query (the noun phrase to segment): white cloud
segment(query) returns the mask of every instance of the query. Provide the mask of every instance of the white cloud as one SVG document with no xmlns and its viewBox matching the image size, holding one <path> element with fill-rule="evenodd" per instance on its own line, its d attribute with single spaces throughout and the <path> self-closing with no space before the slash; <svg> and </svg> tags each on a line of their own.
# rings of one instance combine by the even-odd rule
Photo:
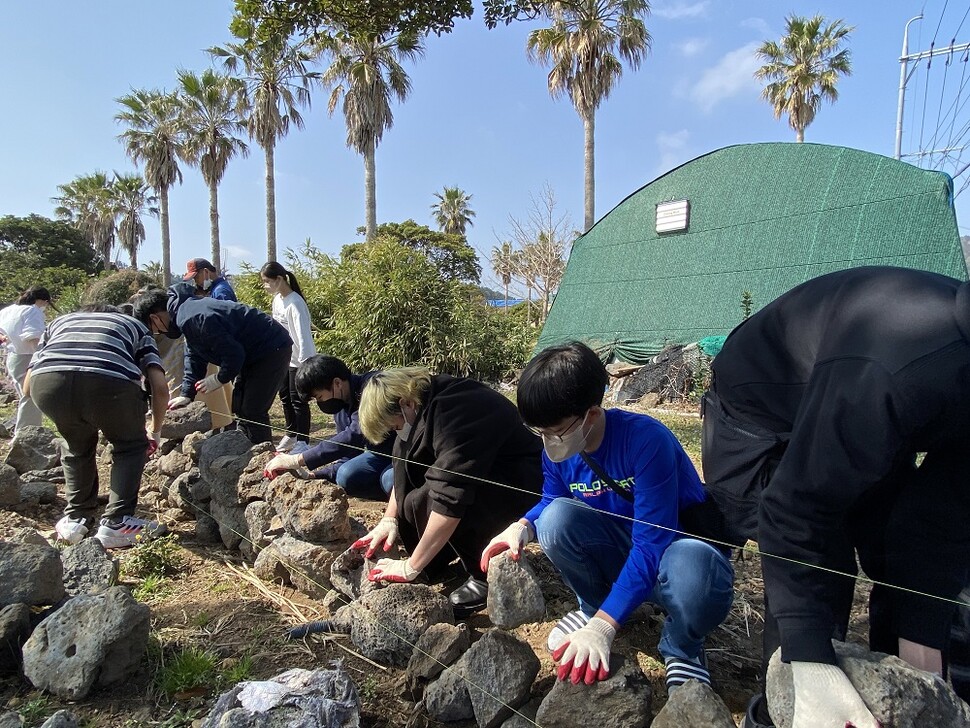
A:
<svg viewBox="0 0 970 728">
<path fill-rule="evenodd" d="M 685 57 L 691 57 L 696 55 L 703 51 L 709 44 L 709 39 L 705 38 L 689 38 L 675 46 L 678 51 Z"/>
<path fill-rule="evenodd" d="M 710 1 L 706 0 L 689 4 L 683 0 L 674 0 L 671 2 L 666 2 L 654 5 L 651 10 L 653 15 L 660 18 L 671 20 L 676 20 L 686 18 L 694 18 L 706 16 Z"/>
<path fill-rule="evenodd" d="M 690 97 L 705 112 L 709 112 L 721 101 L 757 87 L 757 83 L 753 76 L 754 72 L 760 67 L 760 62 L 755 54 L 761 42 L 751 42 L 724 55 L 717 64 L 703 72 L 700 79 L 690 91 Z"/>
<path fill-rule="evenodd" d="M 751 17 L 740 22 L 741 27 L 753 29 L 760 35 L 768 38 L 772 37 L 772 31 L 768 23 L 764 19 L 757 17 Z"/>
<path fill-rule="evenodd" d="M 658 174 L 663 174 L 684 162 L 687 155 L 687 146 L 690 134 L 686 128 L 675 132 L 662 132 L 657 135 L 656 140 L 659 157 L 657 168 Z"/>
</svg>

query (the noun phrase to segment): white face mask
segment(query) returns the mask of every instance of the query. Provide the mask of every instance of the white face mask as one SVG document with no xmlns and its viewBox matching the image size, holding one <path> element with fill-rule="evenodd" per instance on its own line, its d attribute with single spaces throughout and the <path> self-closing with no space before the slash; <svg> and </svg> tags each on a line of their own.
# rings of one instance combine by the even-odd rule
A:
<svg viewBox="0 0 970 728">
<path fill-rule="evenodd" d="M 547 456 L 552 462 L 561 462 L 579 453 L 585 446 L 589 433 L 584 431 L 586 420 L 589 413 L 588 410 L 579 427 L 563 437 L 542 434 L 543 445 Z"/>
<path fill-rule="evenodd" d="M 207 291 L 211 288 L 212 282 L 207 276 L 203 278 L 202 285 L 202 290 Z"/>
<path fill-rule="evenodd" d="M 404 420 L 404 423 L 400 429 L 396 431 L 397 433 L 397 437 L 404 442 L 407 442 L 411 434 L 414 424 L 408 421 L 407 414 L 402 405 L 402 416 Z M 412 410 L 414 417 L 416 421 L 416 410 Z"/>
</svg>

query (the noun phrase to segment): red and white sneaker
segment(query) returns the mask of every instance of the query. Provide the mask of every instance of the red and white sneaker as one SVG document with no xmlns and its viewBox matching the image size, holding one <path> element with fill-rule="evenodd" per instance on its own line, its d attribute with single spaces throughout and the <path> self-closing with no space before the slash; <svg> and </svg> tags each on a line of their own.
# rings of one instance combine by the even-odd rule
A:
<svg viewBox="0 0 970 728">
<path fill-rule="evenodd" d="M 156 522 L 137 518 L 133 516 L 126 516 L 119 522 L 113 523 L 107 519 L 102 519 L 95 537 L 106 549 L 113 548 L 126 548 L 163 535 L 168 532 L 167 527 Z"/>
</svg>

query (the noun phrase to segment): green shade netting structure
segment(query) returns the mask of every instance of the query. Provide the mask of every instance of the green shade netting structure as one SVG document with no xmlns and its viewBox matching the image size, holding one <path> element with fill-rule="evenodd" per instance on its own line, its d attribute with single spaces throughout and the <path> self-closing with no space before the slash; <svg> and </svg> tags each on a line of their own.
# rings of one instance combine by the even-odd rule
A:
<svg viewBox="0 0 970 728">
<path fill-rule="evenodd" d="M 869 152 L 820 144 L 769 143 L 733 146 L 715 151 L 674 169 L 630 195 L 574 243 L 562 281 L 536 349 L 572 340 L 583 340 L 607 359 L 641 364 L 670 344 L 689 344 L 711 336 L 727 335 L 741 320 L 742 292 L 750 292 L 754 311 L 804 281 L 835 270 L 868 265 L 888 265 L 928 270 L 966 281 L 967 269 L 960 244 L 949 176 Z M 683 232 L 656 233 L 656 204 L 685 198 L 690 202 L 689 227 Z"/>
</svg>

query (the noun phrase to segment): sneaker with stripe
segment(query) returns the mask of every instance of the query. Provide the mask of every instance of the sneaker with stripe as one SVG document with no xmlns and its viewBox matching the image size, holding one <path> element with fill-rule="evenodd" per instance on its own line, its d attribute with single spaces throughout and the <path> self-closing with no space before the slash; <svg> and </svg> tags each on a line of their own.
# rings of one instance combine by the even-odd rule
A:
<svg viewBox="0 0 970 728">
<path fill-rule="evenodd" d="M 711 685 L 711 676 L 704 663 L 702 654 L 701 658 L 690 659 L 669 657 L 665 659 L 666 684 L 668 692 L 691 679 L 695 679 L 709 686 Z"/>
<path fill-rule="evenodd" d="M 137 518 L 133 516 L 126 516 L 119 522 L 112 522 L 107 519 L 102 519 L 95 537 L 106 549 L 113 548 L 126 548 L 165 534 L 169 530 L 165 526 L 156 522 Z"/>
<path fill-rule="evenodd" d="M 559 620 L 548 636 L 547 645 L 550 652 L 554 652 L 565 642 L 568 635 L 584 627 L 589 622 L 590 617 L 580 610 L 576 610 L 568 613 L 563 618 Z"/>
</svg>

